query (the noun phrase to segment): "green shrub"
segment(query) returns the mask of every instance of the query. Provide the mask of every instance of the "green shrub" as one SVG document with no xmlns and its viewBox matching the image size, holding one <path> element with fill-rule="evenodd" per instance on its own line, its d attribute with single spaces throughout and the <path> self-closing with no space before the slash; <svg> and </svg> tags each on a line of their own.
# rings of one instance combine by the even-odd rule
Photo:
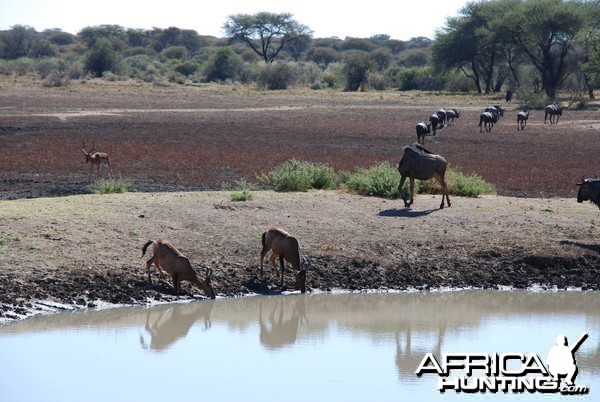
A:
<svg viewBox="0 0 600 402">
<path fill-rule="evenodd" d="M 517 94 L 519 107 L 524 110 L 539 110 L 543 109 L 549 102 L 546 96 L 543 92 L 529 91 L 524 89 L 520 89 Z"/>
<path fill-rule="evenodd" d="M 335 188 L 335 171 L 330 167 L 323 164 L 317 164 L 293 159 L 284 163 L 271 172 L 258 177 L 260 181 L 270 186 L 276 191 L 284 192 L 289 191 L 307 191 L 310 189 L 330 189 Z"/>
<path fill-rule="evenodd" d="M 495 192 L 494 186 L 484 181 L 481 177 L 474 173 L 467 175 L 460 172 L 448 169 L 445 177 L 449 192 L 450 195 L 470 197 L 477 197 L 481 195 L 490 194 Z M 435 179 L 429 179 L 431 180 L 421 182 L 418 193 L 425 194 L 441 194 L 442 192 L 441 187 Z"/>
<path fill-rule="evenodd" d="M 89 188 L 92 193 L 97 194 L 105 194 L 120 193 L 124 193 L 128 191 L 130 186 L 130 182 L 126 180 L 118 179 L 120 180 L 110 179 L 100 179 L 91 184 Z"/>
<path fill-rule="evenodd" d="M 400 179 L 400 175 L 396 168 L 386 163 L 366 169 L 358 167 L 354 173 L 343 172 L 339 174 L 338 179 L 350 190 L 362 195 L 383 197 L 393 199 L 400 196 L 397 189 Z M 477 197 L 482 195 L 495 193 L 495 188 L 476 174 L 465 175 L 462 173 L 448 169 L 445 178 L 451 195 L 471 197 Z M 415 193 L 422 194 L 441 194 L 441 187 L 435 179 L 431 179 L 426 181 L 415 180 Z M 402 189 L 405 196 L 409 196 L 409 186 L 410 181 L 407 179 Z"/>
<path fill-rule="evenodd" d="M 400 197 L 397 189 L 400 178 L 400 176 L 396 168 L 391 166 L 387 163 L 366 169 L 364 168 L 357 168 L 355 172 L 350 174 L 342 173 L 346 177 L 341 178 L 347 188 L 361 195 L 383 197 L 392 199 Z"/>
<path fill-rule="evenodd" d="M 296 82 L 295 71 L 289 64 L 280 62 L 264 65 L 257 78 L 257 83 L 260 88 L 272 90 L 283 90 L 294 84 Z"/>
<path fill-rule="evenodd" d="M 450 194 L 469 197 L 477 197 L 482 195 L 495 193 L 495 188 L 489 183 L 485 181 L 478 175 L 474 173 L 467 175 L 457 171 L 448 170 L 446 178 Z"/>
<path fill-rule="evenodd" d="M 248 190 L 244 190 L 242 191 L 234 192 L 230 195 L 231 201 L 234 201 L 239 202 L 252 200 L 253 196 Z"/>
</svg>

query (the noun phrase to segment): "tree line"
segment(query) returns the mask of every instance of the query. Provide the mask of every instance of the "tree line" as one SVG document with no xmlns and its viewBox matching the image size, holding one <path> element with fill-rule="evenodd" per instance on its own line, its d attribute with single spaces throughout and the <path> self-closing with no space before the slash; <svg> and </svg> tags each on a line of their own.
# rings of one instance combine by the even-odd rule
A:
<svg viewBox="0 0 600 402">
<path fill-rule="evenodd" d="M 600 1 L 528 0 L 494 0 L 468 2 L 456 17 L 448 18 L 445 26 L 436 33 L 433 40 L 419 36 L 403 42 L 382 34 L 366 38 L 314 38 L 311 29 L 297 21 L 288 13 L 233 14 L 223 24 L 224 38 L 200 35 L 196 31 L 176 28 L 131 29 L 116 25 L 87 26 L 75 35 L 55 29 L 38 32 L 27 26 L 17 25 L 0 32 L 0 74 L 36 74 L 49 86 L 59 86 L 89 76 L 110 79 L 139 79 L 151 82 L 229 82 L 256 83 L 260 88 L 281 89 L 296 85 L 307 85 L 314 89 L 326 87 L 341 88 L 350 91 L 388 88 L 489 93 L 512 89 L 542 94 L 553 100 L 560 89 L 584 89 L 593 98 L 593 89 L 600 87 Z"/>
</svg>

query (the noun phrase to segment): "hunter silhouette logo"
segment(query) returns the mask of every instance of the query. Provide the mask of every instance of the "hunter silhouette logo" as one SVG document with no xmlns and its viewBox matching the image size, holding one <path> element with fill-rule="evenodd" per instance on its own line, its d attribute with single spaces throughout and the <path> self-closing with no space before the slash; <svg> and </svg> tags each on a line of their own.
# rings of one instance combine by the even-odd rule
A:
<svg viewBox="0 0 600 402">
<path fill-rule="evenodd" d="M 560 381 L 561 376 L 566 376 L 566 384 L 569 386 L 574 386 L 574 382 L 578 372 L 578 368 L 576 364 L 575 354 L 580 345 L 587 339 L 588 335 L 587 333 L 583 333 L 576 341 L 573 346 L 569 347 L 567 339 L 564 335 L 558 335 L 556 338 L 556 344 L 551 348 L 546 361 L 549 371 L 555 381 Z"/>
<path fill-rule="evenodd" d="M 513 393 L 524 392 L 559 393 L 568 395 L 589 393 L 589 387 L 585 385 L 575 385 L 575 381 L 578 371 L 575 355 L 580 346 L 588 337 L 588 333 L 584 332 L 571 346 L 564 334 L 556 337 L 555 345 L 550 348 L 545 364 L 536 353 L 495 353 L 491 354 L 483 353 L 444 353 L 439 361 L 432 353 L 427 353 L 422 360 L 415 372 L 417 376 L 427 373 L 434 373 L 438 375 L 438 390 L 442 393 L 449 390 L 468 393 L 485 392 L 496 392 Z M 565 385 L 561 385 L 561 378 L 565 378 Z"/>
</svg>

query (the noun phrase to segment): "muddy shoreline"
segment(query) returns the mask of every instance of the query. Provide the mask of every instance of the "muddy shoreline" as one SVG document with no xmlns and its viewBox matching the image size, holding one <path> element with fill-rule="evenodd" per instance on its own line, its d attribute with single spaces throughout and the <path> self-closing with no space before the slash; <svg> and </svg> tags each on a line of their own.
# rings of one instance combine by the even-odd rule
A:
<svg viewBox="0 0 600 402">
<path fill-rule="evenodd" d="M 280 293 L 276 272 L 266 269 L 264 278 L 259 275 L 260 236 L 263 229 L 273 224 L 287 228 L 300 239 L 308 270 L 308 292 L 349 291 L 353 292 L 430 291 L 445 289 L 472 289 L 600 290 L 600 228 L 594 223 L 597 215 L 592 204 L 578 204 L 572 199 L 521 199 L 493 196 L 472 199 L 454 196 L 453 207 L 439 210 L 437 196 L 419 196 L 412 211 L 402 208 L 397 200 L 386 200 L 328 191 L 301 193 L 277 193 L 270 191 L 256 191 L 253 201 L 238 203 L 229 201 L 227 191 L 168 193 L 132 193 L 101 196 L 93 195 L 2 201 L 0 218 L 5 236 L 0 252 L 0 320 L 7 322 L 40 313 L 112 305 L 147 304 L 204 298 L 199 291 L 186 284 L 182 294 L 174 294 L 171 283 L 159 281 L 157 273 L 153 270 L 153 283 L 148 285 L 145 261 L 141 256 L 141 247 L 145 240 L 160 237 L 170 239 L 188 256 L 199 274 L 209 267 L 214 270 L 213 284 L 219 298 L 258 294 Z M 294 278 L 291 273 L 286 276 L 286 290 L 293 291 Z"/>
</svg>

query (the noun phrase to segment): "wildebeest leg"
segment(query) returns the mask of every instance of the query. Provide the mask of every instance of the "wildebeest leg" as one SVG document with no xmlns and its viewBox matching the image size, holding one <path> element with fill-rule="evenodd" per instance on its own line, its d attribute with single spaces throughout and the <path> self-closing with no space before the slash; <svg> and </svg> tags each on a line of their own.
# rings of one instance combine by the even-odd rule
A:
<svg viewBox="0 0 600 402">
<path fill-rule="evenodd" d="M 410 202 L 409 207 L 411 206 L 414 201 L 414 178 L 410 177 L 409 179 L 410 181 Z"/>
<path fill-rule="evenodd" d="M 411 205 L 407 204 L 407 201 L 402 190 L 407 177 L 408 176 L 401 176 L 401 179 L 398 187 L 398 191 L 400 195 L 404 202 L 405 206 L 405 207 L 409 207 Z"/>
<path fill-rule="evenodd" d="M 437 173 L 434 173 L 433 177 L 439 182 L 442 188 L 443 193 L 442 194 L 442 201 L 440 206 L 440 210 L 444 208 L 444 197 L 445 195 L 447 202 L 449 208 L 451 205 L 449 198 L 449 191 L 447 185 L 443 176 Z"/>
<path fill-rule="evenodd" d="M 279 259 L 281 267 L 281 275 L 280 288 L 283 288 L 284 276 L 284 256 L 280 254 Z"/>
</svg>

